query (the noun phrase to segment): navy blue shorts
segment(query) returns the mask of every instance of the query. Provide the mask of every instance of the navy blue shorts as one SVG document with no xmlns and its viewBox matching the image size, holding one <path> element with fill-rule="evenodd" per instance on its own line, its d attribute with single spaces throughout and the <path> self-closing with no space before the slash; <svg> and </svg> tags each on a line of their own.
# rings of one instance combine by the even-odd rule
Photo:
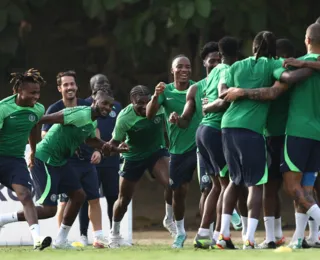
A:
<svg viewBox="0 0 320 260">
<path fill-rule="evenodd" d="M 207 174 L 206 169 L 207 167 L 200 154 L 198 150 L 197 152 L 197 169 L 198 179 L 201 193 L 202 192 L 204 192 L 206 190 L 211 190 L 212 186 L 212 182 L 210 177 Z"/>
<path fill-rule="evenodd" d="M 109 197 L 114 197 L 118 196 L 119 192 L 119 167 L 98 167 L 95 169 L 97 169 L 99 181 L 102 187 L 102 192 L 104 196 Z"/>
<path fill-rule="evenodd" d="M 36 158 L 35 161 L 34 166 L 31 170 L 31 173 L 36 195 L 37 203 L 47 206 L 57 206 L 58 194 L 67 193 L 78 190 L 82 188 L 81 184 L 74 169 L 68 163 L 62 166 L 53 166 L 46 164 L 42 161 Z"/>
<path fill-rule="evenodd" d="M 159 159 L 163 157 L 169 157 L 169 153 L 168 153 L 167 149 L 159 149 L 159 150 L 153 153 L 152 155 L 145 159 L 137 161 L 124 160 L 124 162 L 119 172 L 119 175 L 125 179 L 130 181 L 135 182 L 139 181 L 147 169 L 151 174 L 153 169 L 153 168 Z"/>
<path fill-rule="evenodd" d="M 228 167 L 231 180 L 237 185 L 244 184 L 249 187 L 267 183 L 268 178 L 267 155 L 265 137 L 262 135 L 247 129 L 235 128 L 224 128 L 222 131 L 222 136 L 223 150 Z"/>
<path fill-rule="evenodd" d="M 70 166 L 74 171 L 77 175 L 77 176 L 80 181 L 82 187 L 86 194 L 86 200 L 93 200 L 99 198 L 100 198 L 99 187 L 99 183 L 98 174 L 95 165 L 91 164 L 90 162 L 82 161 L 78 160 L 80 161 L 77 163 L 69 163 Z M 66 202 L 68 201 L 68 197 L 65 193 L 60 196 L 60 202 Z"/>
<path fill-rule="evenodd" d="M 23 158 L 19 158 L 8 156 L 0 156 L 0 183 L 12 190 L 12 184 L 17 184 L 26 187 L 31 190 L 32 186 L 32 183 L 25 159 Z"/>
<path fill-rule="evenodd" d="M 287 135 L 285 141 L 284 151 L 281 162 L 281 172 L 290 172 L 288 171 L 297 172 L 320 172 L 320 141 L 315 140 L 311 139 L 292 136 Z"/>
<path fill-rule="evenodd" d="M 224 157 L 222 145 L 222 137 L 221 130 L 216 129 L 210 126 L 200 125 L 198 128 L 196 135 L 196 140 L 199 152 L 207 167 L 207 174 L 217 176 L 226 177 L 227 171 L 226 161 Z"/>
<path fill-rule="evenodd" d="M 170 178 L 169 180 L 170 186 L 173 190 L 180 187 L 182 184 L 191 182 L 193 175 L 194 171 L 196 170 L 197 164 L 197 155 L 196 148 L 192 150 L 187 152 L 183 154 L 171 154 L 170 159 Z"/>
<path fill-rule="evenodd" d="M 280 170 L 281 159 L 283 151 L 285 139 L 285 138 L 284 134 L 283 136 L 273 136 L 267 137 L 267 143 L 268 157 L 269 155 L 268 161 L 270 161 L 270 163 L 268 163 L 269 167 L 269 171 L 268 178 L 271 179 L 282 179 L 282 174 Z"/>
</svg>

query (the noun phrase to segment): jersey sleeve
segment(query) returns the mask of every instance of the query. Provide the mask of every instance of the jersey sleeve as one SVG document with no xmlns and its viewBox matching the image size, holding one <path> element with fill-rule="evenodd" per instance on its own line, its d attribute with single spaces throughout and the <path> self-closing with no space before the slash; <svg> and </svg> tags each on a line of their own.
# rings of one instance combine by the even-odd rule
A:
<svg viewBox="0 0 320 260">
<path fill-rule="evenodd" d="M 161 105 L 162 105 L 165 99 L 165 97 L 164 93 L 163 93 L 159 95 L 158 100 L 158 104 Z"/>
<path fill-rule="evenodd" d="M 96 137 L 96 130 L 98 126 L 97 121 L 97 120 L 93 122 L 94 129 L 93 130 L 90 135 L 90 138 L 92 138 Z"/>
<path fill-rule="evenodd" d="M 5 118 L 5 110 L 3 105 L 0 105 L 0 129 L 2 129 L 4 120 Z"/>
<path fill-rule="evenodd" d="M 234 81 L 233 72 L 233 68 L 229 67 L 231 68 L 222 68 L 219 73 L 219 77 L 220 79 L 219 84 L 225 84 L 229 87 L 236 87 Z"/>
<path fill-rule="evenodd" d="M 47 115 L 58 112 L 59 111 L 60 111 L 59 107 L 54 105 L 54 104 L 50 106 L 49 107 L 47 110 L 45 114 Z M 42 127 L 42 131 L 46 131 L 45 132 L 49 131 L 50 127 L 51 129 L 52 124 L 43 124 Z"/>
<path fill-rule="evenodd" d="M 116 123 L 112 134 L 112 138 L 116 141 L 121 142 L 125 139 L 128 128 L 128 125 L 123 117 L 121 113 L 120 113 L 116 121 Z"/>
<path fill-rule="evenodd" d="M 284 71 L 286 71 L 286 70 L 282 65 L 283 61 L 278 59 L 279 60 L 274 60 L 273 69 L 273 76 L 276 80 L 280 80 L 281 76 Z"/>
<path fill-rule="evenodd" d="M 91 107 L 73 107 L 71 108 L 67 108 L 63 109 L 64 121 L 64 125 L 74 125 L 78 127 L 79 127 L 92 123 L 91 112 Z"/>
</svg>

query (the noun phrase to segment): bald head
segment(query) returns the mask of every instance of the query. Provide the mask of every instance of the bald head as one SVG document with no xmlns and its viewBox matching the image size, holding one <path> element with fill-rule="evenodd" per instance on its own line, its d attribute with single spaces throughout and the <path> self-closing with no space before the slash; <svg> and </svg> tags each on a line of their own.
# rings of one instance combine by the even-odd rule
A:
<svg viewBox="0 0 320 260">
<path fill-rule="evenodd" d="M 316 20 L 315 24 L 316 23 L 320 24 L 320 17 Z"/>
<path fill-rule="evenodd" d="M 90 80 L 90 86 L 92 91 L 96 90 L 97 88 L 98 85 L 100 89 L 103 86 L 110 87 L 110 84 L 108 79 L 107 76 L 106 76 L 102 74 L 97 74 L 93 76 Z"/>
<path fill-rule="evenodd" d="M 309 41 L 310 46 L 311 45 L 315 45 L 320 46 L 320 24 L 318 23 L 314 23 L 309 26 L 306 32 L 306 37 Z"/>
</svg>

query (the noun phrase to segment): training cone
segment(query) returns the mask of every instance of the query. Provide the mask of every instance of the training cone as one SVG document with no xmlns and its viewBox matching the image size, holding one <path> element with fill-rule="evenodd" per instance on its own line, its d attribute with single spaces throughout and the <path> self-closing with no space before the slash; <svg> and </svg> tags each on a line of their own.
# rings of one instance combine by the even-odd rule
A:
<svg viewBox="0 0 320 260">
<path fill-rule="evenodd" d="M 292 252 L 292 249 L 288 247 L 287 247 L 282 246 L 274 250 L 274 252 L 279 253 L 287 253 Z"/>
<path fill-rule="evenodd" d="M 74 242 L 73 241 L 72 246 L 77 247 L 84 247 L 84 245 L 80 242 Z"/>
</svg>

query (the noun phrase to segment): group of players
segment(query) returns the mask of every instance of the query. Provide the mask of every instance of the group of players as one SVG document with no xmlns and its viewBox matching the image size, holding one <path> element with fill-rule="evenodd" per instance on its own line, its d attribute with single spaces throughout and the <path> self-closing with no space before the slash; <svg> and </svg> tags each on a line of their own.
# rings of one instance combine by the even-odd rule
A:
<svg viewBox="0 0 320 260">
<path fill-rule="evenodd" d="M 13 95 L 0 101 L 0 183 L 15 191 L 23 206 L 23 211 L 0 215 L 0 226 L 17 221 L 27 221 L 34 241 L 34 248 L 41 250 L 51 245 L 57 249 L 74 249 L 67 239 L 68 233 L 79 212 L 82 241 L 85 245 L 89 220 L 92 224 L 94 239 L 93 246 L 97 248 L 130 246 L 120 235 L 120 223 L 134 194 L 136 184 L 147 170 L 163 186 L 166 212 L 163 224 L 174 238 L 172 248 L 182 248 L 187 237 L 184 225 L 185 201 L 190 181 L 196 168 L 200 177 L 202 195 L 200 205 L 202 220 L 193 245 L 198 248 L 211 248 L 234 249 L 230 234 L 230 222 L 237 229 L 242 229 L 243 249 L 274 248 L 285 243 L 281 227 L 280 202 L 278 194 L 283 181 L 285 189 L 293 197 L 296 214 L 296 229 L 289 247 L 300 248 L 319 245 L 320 209 L 316 203 L 314 192 L 320 192 L 317 176 L 320 166 L 318 158 L 320 151 L 320 88 L 320 61 L 320 21 L 308 27 L 305 38 L 307 54 L 299 59 L 294 59 L 294 49 L 289 40 L 276 38 L 272 32 L 264 31 L 258 33 L 253 42 L 253 56 L 238 61 L 239 50 L 238 40 L 232 37 L 224 37 L 217 43 L 211 42 L 205 45 L 201 54 L 208 77 L 196 83 L 191 80 L 191 61 L 184 55 L 176 56 L 172 62 L 173 83 L 158 83 L 152 96 L 148 87 L 138 85 L 130 91 L 131 104 L 121 110 L 119 103 L 115 102 L 108 79 L 99 73 L 90 80 L 92 96 L 85 100 L 76 98 L 77 89 L 75 72 L 69 71 L 57 74 L 57 84 L 63 98 L 49 107 L 46 114 L 43 106 L 38 102 L 41 87 L 45 82 L 38 71 L 31 69 L 22 74 L 18 73 L 13 74 Z M 99 187 L 101 182 L 108 202 L 111 232 L 107 240 L 102 228 Z M 41 236 L 38 219 L 50 218 L 58 214 L 59 230 L 56 238 Z M 257 246 L 254 237 L 263 204 L 266 240 Z M 31 149 L 30 164 L 31 180 L 24 156 L 25 145 L 28 141 Z M 31 192 L 31 182 L 36 192 L 39 206 L 33 203 Z M 310 235 L 306 241 L 303 234 L 309 219 Z M 123 155 L 124 161 L 120 170 L 119 152 Z M 40 125 L 42 125 L 41 141 L 37 143 Z M 239 209 L 241 219 L 234 209 Z M 57 207 L 59 194 L 61 203 Z"/>
</svg>

